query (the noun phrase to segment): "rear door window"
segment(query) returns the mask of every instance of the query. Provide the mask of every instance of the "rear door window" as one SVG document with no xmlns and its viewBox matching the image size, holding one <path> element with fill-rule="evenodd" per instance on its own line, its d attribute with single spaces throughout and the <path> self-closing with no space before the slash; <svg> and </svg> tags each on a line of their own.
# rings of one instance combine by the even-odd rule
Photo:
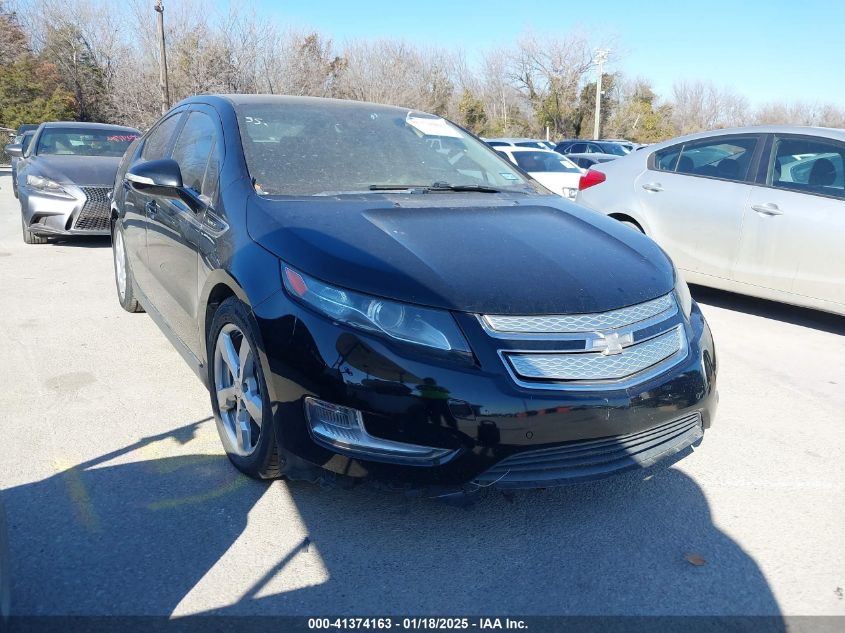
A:
<svg viewBox="0 0 845 633">
<path fill-rule="evenodd" d="M 653 170 L 675 172 L 681 174 L 714 178 L 742 182 L 747 180 L 754 153 L 759 138 L 756 134 L 732 137 L 722 136 L 696 140 L 662 149 L 653 154 L 650 166 Z"/>
<path fill-rule="evenodd" d="M 845 145 L 831 140 L 800 137 L 779 136 L 775 138 L 767 179 L 767 184 L 773 187 L 788 189 L 801 192 L 840 198 L 845 198 Z"/>
</svg>

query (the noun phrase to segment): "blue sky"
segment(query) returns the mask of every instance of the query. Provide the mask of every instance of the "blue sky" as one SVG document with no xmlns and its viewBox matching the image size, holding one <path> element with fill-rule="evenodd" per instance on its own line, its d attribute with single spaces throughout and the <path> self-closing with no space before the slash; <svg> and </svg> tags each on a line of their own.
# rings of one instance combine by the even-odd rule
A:
<svg viewBox="0 0 845 633">
<path fill-rule="evenodd" d="M 608 69 L 651 79 L 658 94 L 667 96 L 675 79 L 707 79 L 745 95 L 753 105 L 773 100 L 845 103 L 845 82 L 841 81 L 845 62 L 845 0 L 643 0 L 639 1 L 603 0 L 576 2 L 568 0 L 417 0 L 410 2 L 379 0 L 255 0 L 255 11 L 280 25 L 316 29 L 340 43 L 352 37 L 394 37 L 425 45 L 462 48 L 471 60 L 484 50 L 511 42 L 527 29 L 540 33 L 563 33 L 580 26 L 597 39 L 610 35 L 617 43 L 616 60 Z"/>
</svg>

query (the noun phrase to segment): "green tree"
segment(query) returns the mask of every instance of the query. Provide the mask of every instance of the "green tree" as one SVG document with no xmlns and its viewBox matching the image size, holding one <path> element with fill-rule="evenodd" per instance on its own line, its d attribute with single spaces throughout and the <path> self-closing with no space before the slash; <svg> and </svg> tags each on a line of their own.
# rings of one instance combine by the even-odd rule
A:
<svg viewBox="0 0 845 633">
<path fill-rule="evenodd" d="M 473 132 L 477 134 L 481 133 L 487 122 L 487 117 L 483 102 L 479 99 L 468 89 L 464 89 L 458 107 L 461 118 L 461 124 Z"/>
<path fill-rule="evenodd" d="M 596 82 L 591 82 L 584 86 L 579 96 L 579 104 L 573 119 L 573 125 L 575 136 L 582 138 L 592 138 L 594 130 L 596 95 Z M 615 91 L 617 80 L 616 74 L 602 73 L 602 103 L 600 133 L 603 137 L 607 137 L 606 131 L 607 123 L 611 117 L 614 109 L 618 105 L 612 97 Z"/>
<path fill-rule="evenodd" d="M 63 120 L 72 119 L 75 114 L 75 102 L 72 94 L 63 87 L 57 71 L 53 65 L 38 60 L 29 54 L 20 55 L 14 63 L 0 67 L 0 126 L 14 128 L 23 123 L 38 123 L 50 120 Z"/>
</svg>

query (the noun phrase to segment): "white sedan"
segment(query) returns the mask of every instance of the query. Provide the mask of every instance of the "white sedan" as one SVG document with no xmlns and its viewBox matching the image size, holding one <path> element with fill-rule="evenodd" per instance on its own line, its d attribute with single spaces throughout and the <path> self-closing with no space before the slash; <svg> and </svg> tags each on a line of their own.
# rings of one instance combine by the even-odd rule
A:
<svg viewBox="0 0 845 633">
<path fill-rule="evenodd" d="M 594 167 L 582 178 L 577 203 L 607 214 L 652 237 L 666 250 L 689 282 L 845 315 L 845 258 L 842 251 L 845 240 L 845 131 L 810 127 L 760 126 L 707 132 L 674 139 Z"/>
<path fill-rule="evenodd" d="M 518 147 L 499 146 L 495 148 L 496 152 L 521 168 L 547 188 L 555 193 L 571 200 L 575 198 L 578 190 L 580 177 L 585 172 L 566 157 L 553 151 Z"/>
</svg>

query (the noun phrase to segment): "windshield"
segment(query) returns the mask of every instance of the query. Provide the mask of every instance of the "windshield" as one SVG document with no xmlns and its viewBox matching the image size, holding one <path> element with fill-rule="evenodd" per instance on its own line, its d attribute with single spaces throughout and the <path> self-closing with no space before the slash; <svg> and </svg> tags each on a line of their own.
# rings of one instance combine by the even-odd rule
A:
<svg viewBox="0 0 845 633">
<path fill-rule="evenodd" d="M 257 192 L 264 195 L 323 195 L 368 192 L 372 190 L 441 184 L 456 186 L 483 187 L 514 191 L 538 191 L 483 143 L 440 117 L 403 109 L 356 102 L 307 102 L 299 103 L 242 104 L 237 107 L 240 132 L 248 168 Z"/>
<path fill-rule="evenodd" d="M 66 155 L 122 157 L 127 147 L 140 136 L 139 132 L 129 131 L 123 128 L 107 129 L 55 128 L 50 127 L 43 130 L 39 138 L 36 151 L 36 155 Z"/>
<path fill-rule="evenodd" d="M 580 169 L 568 159 L 558 154 L 542 151 L 544 152 L 514 152 L 513 155 L 516 162 L 524 171 L 531 172 L 556 172 L 573 173 L 580 172 Z"/>
</svg>

